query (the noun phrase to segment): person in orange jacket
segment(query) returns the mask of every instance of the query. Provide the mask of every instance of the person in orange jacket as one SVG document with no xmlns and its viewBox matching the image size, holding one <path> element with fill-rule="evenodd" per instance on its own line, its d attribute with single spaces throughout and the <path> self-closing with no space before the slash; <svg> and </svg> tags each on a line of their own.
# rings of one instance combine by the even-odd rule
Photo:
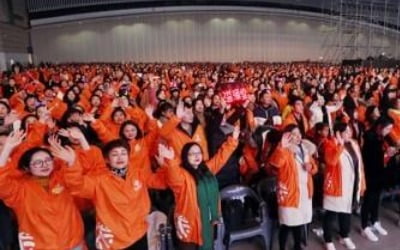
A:
<svg viewBox="0 0 400 250">
<path fill-rule="evenodd" d="M 120 138 L 125 140 L 129 143 L 131 150 L 130 154 L 130 158 L 134 158 L 138 156 L 143 154 L 147 154 L 154 155 L 155 151 L 154 149 L 156 145 L 155 144 L 157 140 L 158 136 L 158 131 L 159 129 L 156 120 L 150 120 L 147 129 L 148 133 L 144 135 L 142 131 L 136 123 L 130 120 L 126 120 L 121 126 L 119 136 L 120 134 Z"/>
<path fill-rule="evenodd" d="M 304 226 L 310 223 L 312 218 L 313 175 L 317 172 L 317 166 L 312 157 L 313 153 L 308 151 L 308 148 L 302 140 L 302 135 L 298 126 L 293 124 L 286 127 L 280 143 L 271 155 L 269 159 L 269 164 L 276 169 L 277 177 L 277 190 L 278 210 L 280 226 L 279 242 L 281 250 L 286 249 L 286 245 L 288 234 L 291 230 L 294 236 L 294 250 L 301 250 L 301 237 Z"/>
<path fill-rule="evenodd" d="M 231 137 L 228 138 L 213 158 L 207 161 L 204 160 L 204 154 L 200 145 L 195 142 L 189 142 L 183 146 L 180 160 L 173 159 L 175 155 L 174 151 L 171 146 L 169 149 L 162 144 L 159 145 L 159 154 L 156 158 L 160 166 L 166 166 L 167 183 L 174 193 L 176 204 L 174 219 L 178 221 L 181 216 L 187 219 L 190 230 L 186 230 L 184 234 L 177 232 L 180 242 L 180 249 L 191 249 L 195 250 L 200 249 L 208 250 L 213 248 L 214 229 L 213 227 L 219 218 L 219 193 L 217 180 L 215 176 L 220 170 L 226 162 L 237 146 L 240 129 L 236 127 Z M 181 168 L 179 163 L 181 161 Z"/>
<path fill-rule="evenodd" d="M 83 225 L 80 213 L 74 202 L 73 198 L 66 188 L 64 181 L 64 177 L 59 167 L 60 162 L 55 161 L 53 156 L 48 149 L 40 147 L 35 147 L 28 150 L 20 157 L 18 165 L 23 174 L 16 175 L 12 172 L 18 171 L 12 167 L 15 164 L 8 159 L 13 150 L 24 140 L 25 134 L 20 130 L 10 134 L 7 139 L 0 155 L 0 199 L 15 212 L 18 222 L 18 236 L 20 248 L 25 250 L 32 249 L 74 249 L 81 250 L 85 249 L 83 238 Z"/>
<path fill-rule="evenodd" d="M 283 127 L 285 127 L 288 125 L 293 124 L 297 125 L 303 137 L 306 136 L 310 128 L 309 122 L 307 118 L 304 113 L 304 107 L 303 100 L 299 97 L 295 97 L 291 102 L 292 107 L 293 105 L 293 109 L 286 117 L 283 122 Z"/>
<path fill-rule="evenodd" d="M 323 146 L 324 156 L 324 160 L 326 165 L 325 169 L 323 207 L 326 210 L 323 223 L 324 237 L 327 250 L 334 250 L 335 248 L 332 238 L 333 224 L 335 217 L 338 215 L 339 219 L 341 242 L 348 249 L 356 249 L 355 245 L 349 236 L 351 225 L 351 218 L 353 206 L 359 202 L 361 196 L 365 190 L 365 180 L 363 162 L 359 146 L 356 141 L 351 139 L 352 136 L 350 127 L 345 123 L 337 123 L 334 127 L 335 137 L 325 141 Z"/>
<path fill-rule="evenodd" d="M 129 156 L 130 149 L 129 144 L 122 140 L 115 140 L 106 144 L 103 149 L 103 156 L 108 167 L 101 174 L 93 175 L 89 174 L 85 175 L 82 174 L 82 167 L 73 163 L 80 160 L 72 148 L 64 148 L 60 144 L 53 140 L 51 142 L 53 154 L 69 162 L 68 167 L 64 169 L 66 182 L 71 193 L 79 197 L 92 200 L 96 211 L 96 249 L 132 249 L 143 250 L 147 249 L 147 225 L 146 218 L 150 211 L 150 200 L 148 192 L 148 188 L 166 189 L 163 172 L 153 174 L 145 169 L 150 167 L 150 162 L 147 155 L 142 158 L 135 161 L 130 161 Z M 77 134 L 76 138 L 81 141 L 86 139 L 82 134 Z M 147 164 L 141 168 L 135 168 L 134 165 L 142 165 Z"/>
<path fill-rule="evenodd" d="M 182 149 L 185 144 L 191 142 L 195 142 L 199 144 L 202 150 L 204 159 L 208 160 L 209 156 L 208 151 L 208 145 L 204 128 L 199 123 L 195 121 L 192 106 L 188 104 L 185 104 L 181 101 L 178 105 L 176 113 L 178 115 L 169 119 L 163 126 L 160 130 L 160 134 L 161 138 L 165 139 L 170 146 L 172 147 L 180 160 L 180 154 Z"/>
</svg>

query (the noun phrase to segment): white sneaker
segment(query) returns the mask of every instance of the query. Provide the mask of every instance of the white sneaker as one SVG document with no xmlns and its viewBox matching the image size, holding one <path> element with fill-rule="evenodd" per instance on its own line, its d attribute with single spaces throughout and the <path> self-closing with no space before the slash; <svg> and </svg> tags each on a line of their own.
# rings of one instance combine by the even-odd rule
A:
<svg viewBox="0 0 400 250">
<path fill-rule="evenodd" d="M 326 248 L 326 250 L 336 250 L 334 243 L 330 242 L 332 243 L 327 243 L 325 244 Z"/>
<path fill-rule="evenodd" d="M 317 237 L 322 238 L 323 236 L 323 229 L 321 228 L 316 228 L 312 229 L 312 231 Z"/>
<path fill-rule="evenodd" d="M 362 235 L 363 236 L 369 240 L 373 242 L 377 242 L 379 240 L 377 236 L 373 233 L 370 227 L 365 227 L 367 228 L 363 229 L 361 233 Z"/>
<path fill-rule="evenodd" d="M 347 249 L 352 250 L 356 249 L 356 247 L 353 241 L 348 237 L 346 238 L 340 239 L 340 243 L 346 247 Z"/>
<path fill-rule="evenodd" d="M 379 234 L 384 236 L 388 235 L 388 234 L 387 230 L 382 227 L 380 222 L 375 222 L 373 225 L 373 229 L 375 229 Z"/>
</svg>

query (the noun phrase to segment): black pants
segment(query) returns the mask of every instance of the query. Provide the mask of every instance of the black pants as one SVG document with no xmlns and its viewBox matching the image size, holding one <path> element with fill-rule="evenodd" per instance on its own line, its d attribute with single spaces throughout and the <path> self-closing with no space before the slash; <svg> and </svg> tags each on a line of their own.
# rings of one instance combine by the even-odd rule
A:
<svg viewBox="0 0 400 250">
<path fill-rule="evenodd" d="M 147 232 L 143 237 L 127 248 L 124 250 L 148 250 L 148 245 L 147 236 Z"/>
<path fill-rule="evenodd" d="M 351 213 L 339 213 L 326 210 L 325 212 L 323 224 L 324 238 L 325 242 L 328 243 L 332 242 L 333 223 L 334 223 L 336 217 L 338 217 L 339 227 L 339 233 L 342 238 L 346 238 L 349 236 L 351 224 Z"/>
<path fill-rule="evenodd" d="M 374 188 L 376 189 L 367 189 L 365 193 L 361 210 L 361 218 L 362 228 L 364 229 L 369 226 L 370 223 L 373 224 L 378 221 L 378 217 L 380 202 L 380 198 L 382 190 L 378 188 Z"/>
<path fill-rule="evenodd" d="M 14 238 L 14 222 L 12 219 L 11 211 L 1 200 L 0 203 L 0 249 L 8 249 L 12 245 Z"/>
<path fill-rule="evenodd" d="M 179 245 L 178 250 L 197 250 L 199 249 L 199 245 L 197 245 L 193 243 L 188 243 L 180 241 L 179 240 Z"/>
<path fill-rule="evenodd" d="M 304 225 L 296 226 L 291 226 L 281 225 L 279 231 L 279 238 L 280 250 L 285 250 L 286 248 L 287 239 L 290 231 L 291 232 L 292 232 L 294 240 L 294 250 L 301 250 L 302 248 L 301 246 L 302 232 Z"/>
<path fill-rule="evenodd" d="M 94 250 L 96 249 L 95 245 L 95 241 L 96 223 L 95 214 L 91 212 L 87 211 L 82 213 L 82 218 L 84 223 L 85 235 L 85 241 L 87 246 L 89 250 Z"/>
</svg>

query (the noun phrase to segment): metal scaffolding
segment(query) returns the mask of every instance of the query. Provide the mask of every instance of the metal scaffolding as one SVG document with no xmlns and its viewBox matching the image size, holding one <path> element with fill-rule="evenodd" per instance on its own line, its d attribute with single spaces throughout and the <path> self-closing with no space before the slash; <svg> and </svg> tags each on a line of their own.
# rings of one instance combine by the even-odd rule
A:
<svg viewBox="0 0 400 250">
<path fill-rule="evenodd" d="M 375 57 L 389 54 L 393 57 L 398 57 L 400 50 L 399 44 L 400 18 L 400 2 L 393 0 L 330 0 L 330 19 L 328 22 L 330 28 L 326 29 L 326 36 L 323 44 L 324 58 L 327 61 L 339 62 L 344 59 L 354 59 L 370 57 Z M 389 37 L 395 43 L 390 45 L 388 41 Z"/>
</svg>

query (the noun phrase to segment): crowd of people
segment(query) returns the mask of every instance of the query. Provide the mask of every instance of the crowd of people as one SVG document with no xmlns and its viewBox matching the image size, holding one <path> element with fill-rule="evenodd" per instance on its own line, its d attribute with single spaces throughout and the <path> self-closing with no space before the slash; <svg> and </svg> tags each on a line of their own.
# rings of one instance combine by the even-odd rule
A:
<svg viewBox="0 0 400 250">
<path fill-rule="evenodd" d="M 302 231 L 312 221 L 316 206 L 324 211 L 322 220 L 323 236 L 326 250 L 335 250 L 333 223 L 338 220 L 340 241 L 347 249 L 357 249 L 350 236 L 352 212 L 361 206 L 361 234 L 372 243 L 388 233 L 379 220 L 380 199 L 383 189 L 397 185 L 398 150 L 400 143 L 400 68 L 382 69 L 367 67 L 332 65 L 308 62 L 288 63 L 243 63 L 230 64 L 205 63 L 145 64 L 45 64 L 23 67 L 16 63 L 10 71 L 0 73 L 0 249 L 148 249 L 148 229 L 147 216 L 156 209 L 172 214 L 179 250 L 213 250 L 214 229 L 221 216 L 219 190 L 234 184 L 253 185 L 264 178 L 276 177 L 276 201 L 279 224 L 279 248 L 286 250 L 289 233 L 293 234 L 295 250 L 304 249 Z M 241 98 L 235 101 L 223 94 L 231 86 L 241 86 Z"/>
</svg>

